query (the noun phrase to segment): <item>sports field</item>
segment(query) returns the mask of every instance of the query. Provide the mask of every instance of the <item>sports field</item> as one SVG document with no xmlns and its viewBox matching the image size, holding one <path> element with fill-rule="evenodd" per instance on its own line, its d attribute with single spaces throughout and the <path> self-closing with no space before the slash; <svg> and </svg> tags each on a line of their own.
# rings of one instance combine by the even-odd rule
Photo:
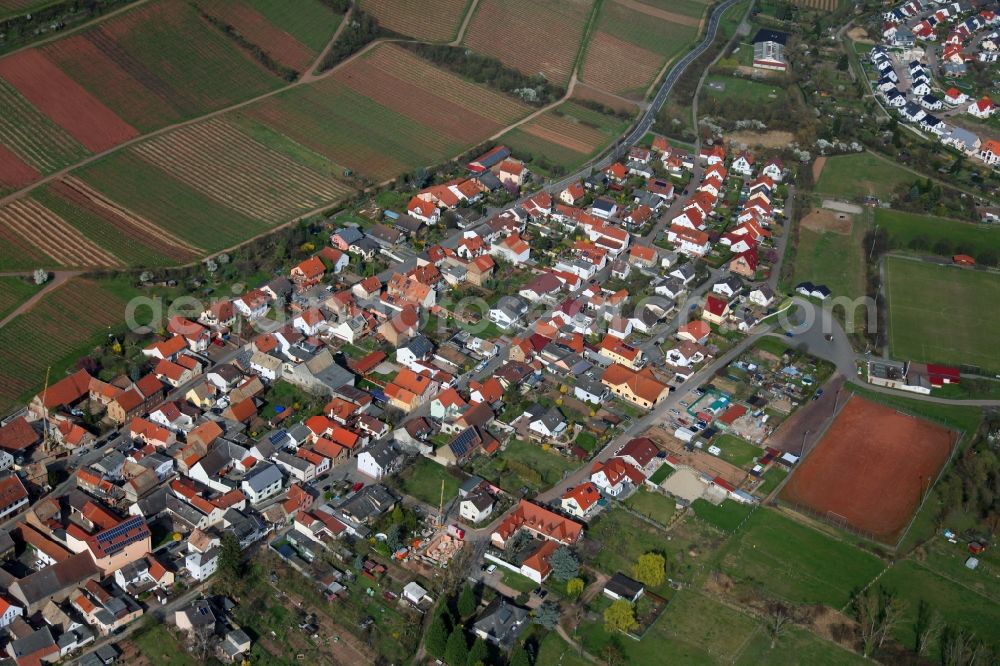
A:
<svg viewBox="0 0 1000 666">
<path fill-rule="evenodd" d="M 1000 367 L 1000 356 L 996 353 L 1000 345 L 1000 310 L 993 306 L 1000 297 L 1000 278 L 997 274 L 923 262 L 896 257 L 888 257 L 885 266 L 889 314 L 888 322 L 891 352 L 895 358 L 954 365 L 978 365 L 992 372 Z"/>
<path fill-rule="evenodd" d="M 834 296 L 860 297 L 864 295 L 865 283 L 865 257 L 862 245 L 866 230 L 866 225 L 863 218 L 855 218 L 848 228 L 824 229 L 807 222 L 799 226 L 794 267 L 794 284 L 804 281 L 825 285 L 831 290 Z"/>
<path fill-rule="evenodd" d="M 993 225 L 979 225 L 963 221 L 924 215 L 920 215 L 896 210 L 876 208 L 875 213 L 875 223 L 888 234 L 893 245 L 922 252 L 930 252 L 951 258 L 955 254 L 968 254 L 975 257 L 988 251 L 1000 257 L 1000 227 Z"/>
<path fill-rule="evenodd" d="M 890 545 L 896 543 L 950 455 L 956 440 L 954 431 L 853 395 L 817 445 L 798 466 L 781 492 L 781 499 L 810 510 L 822 519 L 859 530 L 864 535 Z"/>
<path fill-rule="evenodd" d="M 816 192 L 824 195 L 854 199 L 872 195 L 888 199 L 898 186 L 913 183 L 917 176 L 897 166 L 870 153 L 865 152 L 856 154 L 835 156 L 828 158 L 816 186 Z"/>
</svg>

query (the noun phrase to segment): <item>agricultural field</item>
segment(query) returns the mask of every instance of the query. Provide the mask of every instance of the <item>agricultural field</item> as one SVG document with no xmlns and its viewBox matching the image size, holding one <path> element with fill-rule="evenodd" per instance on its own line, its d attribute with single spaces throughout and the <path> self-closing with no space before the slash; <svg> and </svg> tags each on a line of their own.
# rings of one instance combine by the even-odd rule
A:
<svg viewBox="0 0 1000 666">
<path fill-rule="evenodd" d="M 59 76 L 50 81 L 40 81 L 37 86 L 50 95 L 65 81 L 86 91 L 111 113 L 97 128 L 116 122 L 146 132 L 266 93 L 282 84 L 280 79 L 199 14 L 197 8 L 182 0 L 158 0 L 141 6 L 68 37 L 0 60 L 0 75 L 5 75 L 4 62 L 20 58 L 36 62 Z M 332 35 L 335 19 L 330 19 L 328 31 Z"/>
<path fill-rule="evenodd" d="M 301 0 L 291 3 L 280 0 L 198 0 L 197 5 L 200 10 L 233 27 L 247 40 L 261 48 L 279 63 L 301 73 L 309 67 L 326 45 L 342 18 L 320 0 Z"/>
<path fill-rule="evenodd" d="M 18 307 L 25 301 L 42 288 L 27 280 L 15 277 L 0 277 L 0 320 L 8 315 Z"/>
<path fill-rule="evenodd" d="M 122 261 L 83 234 L 60 215 L 33 197 L 26 197 L 0 207 L 0 237 L 11 241 L 0 249 L 0 266 L 6 269 L 27 268 L 26 262 L 39 262 L 31 267 L 54 265 L 69 267 L 91 267 L 108 268 L 122 265 Z"/>
<path fill-rule="evenodd" d="M 256 141 L 237 126 L 222 119 L 216 118 L 178 129 L 132 146 L 129 151 L 205 196 L 248 217 L 275 224 L 344 198 L 352 189 L 334 179 L 330 174 L 317 172 Z"/>
<path fill-rule="evenodd" d="M 667 62 L 687 48 L 698 35 L 706 5 L 690 0 L 643 2 L 636 0 L 608 0 L 602 4 L 593 35 L 585 46 L 585 55 L 582 65 L 582 80 L 604 91 L 640 99 Z"/>
<path fill-rule="evenodd" d="M 217 251 L 239 243 L 270 228 L 264 221 L 245 215 L 214 200 L 166 173 L 130 151 L 120 151 L 76 171 L 74 176 L 104 196 L 156 225 L 184 243 L 202 248 L 207 252 Z"/>
<path fill-rule="evenodd" d="M 19 188 L 32 182 L 40 175 L 47 174 L 83 159 L 90 153 L 64 130 L 32 105 L 14 87 L 0 78 L 0 106 L 4 111 L 0 116 L 0 192 Z"/>
<path fill-rule="evenodd" d="M 889 313 L 888 324 L 891 350 L 895 358 L 955 365 L 978 365 L 992 372 L 1000 370 L 996 351 L 1000 343 L 1000 311 L 993 307 L 984 307 L 983 303 L 994 303 L 1000 296 L 1000 278 L 996 274 L 970 270 L 895 257 L 887 257 L 885 266 Z"/>
<path fill-rule="evenodd" d="M 625 129 L 627 121 L 601 113 L 572 102 L 565 102 L 555 108 L 505 134 L 500 140 L 511 148 L 514 153 L 522 157 L 529 155 L 543 158 L 546 162 L 559 165 L 568 170 L 574 169 L 598 153 L 617 138 Z"/>
<path fill-rule="evenodd" d="M 239 111 L 236 115 L 253 119 L 363 178 L 380 182 L 412 169 L 448 159 L 471 145 L 480 143 L 531 111 L 523 103 L 439 69 L 402 47 L 383 44 L 338 70 L 332 77 L 276 95 Z"/>
<path fill-rule="evenodd" d="M 106 106 L 102 101 L 86 90 L 37 49 L 28 49 L 0 59 L 0 77 L 38 111 L 45 116 L 87 150 L 91 152 L 101 152 L 136 136 L 138 131 Z"/>
<path fill-rule="evenodd" d="M 570 78 L 584 34 L 585 27 L 593 7 L 593 0 L 481 0 L 465 36 L 465 45 L 483 54 L 497 58 L 506 65 L 516 69 L 527 75 L 541 75 L 553 85 L 566 86 Z"/>
<path fill-rule="evenodd" d="M 74 178 L 67 177 L 32 192 L 29 198 L 44 206 L 80 232 L 90 240 L 104 248 L 124 263 L 131 266 L 152 266 L 193 260 L 199 255 L 199 249 L 183 242 L 157 227 L 151 222 L 133 214 L 112 202 Z"/>
<path fill-rule="evenodd" d="M 851 199 L 860 199 L 866 196 L 875 196 L 885 199 L 889 199 L 898 186 L 912 183 L 917 177 L 913 174 L 886 160 L 867 152 L 855 154 L 834 156 L 827 158 L 815 186 L 816 192 L 822 195 L 840 197 Z"/>
<path fill-rule="evenodd" d="M 892 247 L 912 249 L 922 252 L 930 251 L 949 258 L 954 254 L 968 254 L 974 257 L 990 253 L 994 256 L 1000 256 L 1000 228 L 993 225 L 978 225 L 962 221 L 910 213 L 895 210 L 876 208 L 875 213 L 875 222 L 879 228 L 888 234 Z"/>
<path fill-rule="evenodd" d="M 380 26 L 397 33 L 432 42 L 446 42 L 454 39 L 469 6 L 469 0 L 438 0 L 430 4 L 424 0 L 361 0 L 360 5 L 363 10 L 375 17 Z"/>
<path fill-rule="evenodd" d="M 122 295 L 110 291 L 97 282 L 85 279 L 75 278 L 46 295 L 29 311 L 15 318 L 0 329 L 0 366 L 3 370 L 4 381 L 0 383 L 0 412 L 27 399 L 43 385 L 47 368 L 51 367 L 51 379 L 58 379 L 83 354 L 104 337 L 108 328 L 121 323 L 126 303 Z"/>
</svg>

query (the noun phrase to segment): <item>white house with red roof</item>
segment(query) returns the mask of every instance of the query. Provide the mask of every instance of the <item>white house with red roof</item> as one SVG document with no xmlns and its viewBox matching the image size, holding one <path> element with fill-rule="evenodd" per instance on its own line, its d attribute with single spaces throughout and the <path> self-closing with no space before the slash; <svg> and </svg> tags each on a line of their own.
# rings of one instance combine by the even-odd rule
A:
<svg viewBox="0 0 1000 666">
<path fill-rule="evenodd" d="M 699 159 L 708 165 L 722 164 L 725 160 L 726 154 L 723 146 L 718 144 L 713 146 L 704 146 L 699 153 Z"/>
<path fill-rule="evenodd" d="M 614 497 L 618 497 L 639 486 L 645 481 L 646 476 L 636 467 L 622 458 L 616 457 L 603 463 L 595 462 L 591 470 L 590 481 L 605 494 Z"/>
<path fill-rule="evenodd" d="M 754 156 L 748 151 L 743 151 L 734 159 L 731 165 L 731 170 L 746 177 L 752 176 L 754 171 Z"/>
<path fill-rule="evenodd" d="M 777 158 L 772 158 L 765 162 L 761 169 L 761 176 L 770 178 L 773 182 L 777 183 L 783 181 L 784 170 L 784 166 L 781 160 Z"/>
<path fill-rule="evenodd" d="M 724 322 L 730 311 L 729 302 L 725 299 L 709 294 L 703 307 L 702 316 L 704 320 L 717 325 L 721 325 Z"/>
<path fill-rule="evenodd" d="M 239 296 L 233 300 L 233 304 L 236 309 L 241 315 L 250 320 L 255 320 L 265 315 L 269 306 L 269 299 L 265 293 L 259 289 L 254 289 Z"/>
<path fill-rule="evenodd" d="M 707 254 L 710 248 L 710 238 L 708 234 L 702 231 L 674 224 L 668 231 L 668 241 L 676 246 L 678 251 L 689 256 L 703 256 Z"/>
<path fill-rule="evenodd" d="M 968 108 L 968 113 L 977 118 L 985 119 L 991 117 L 995 110 L 995 107 L 989 97 L 984 96 L 980 99 L 973 102 Z"/>
<path fill-rule="evenodd" d="M 407 206 L 407 211 L 410 216 L 427 224 L 436 224 L 440 218 L 440 212 L 436 205 L 432 202 L 423 200 L 415 195 L 409 202 Z"/>
<path fill-rule="evenodd" d="M 953 86 L 945 93 L 943 100 L 947 105 L 956 106 L 962 104 L 968 101 L 968 95 Z"/>
<path fill-rule="evenodd" d="M 502 183 L 515 185 L 519 187 L 523 184 L 528 172 L 523 163 L 518 160 L 508 158 L 500 163 L 497 173 L 497 177 Z"/>
<path fill-rule="evenodd" d="M 564 512 L 576 518 L 587 519 L 596 511 L 601 494 L 597 486 L 592 482 L 587 482 L 571 488 L 561 497 L 560 506 Z"/>
<path fill-rule="evenodd" d="M 564 203 L 571 206 L 575 205 L 586 197 L 586 191 L 582 183 L 576 182 L 568 186 L 561 191 L 558 196 L 559 200 Z"/>
</svg>

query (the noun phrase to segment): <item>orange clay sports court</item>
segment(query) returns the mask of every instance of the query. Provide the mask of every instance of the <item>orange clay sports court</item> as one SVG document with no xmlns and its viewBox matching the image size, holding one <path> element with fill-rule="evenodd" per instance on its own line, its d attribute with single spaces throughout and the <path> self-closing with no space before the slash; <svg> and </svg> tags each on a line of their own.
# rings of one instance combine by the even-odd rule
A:
<svg viewBox="0 0 1000 666">
<path fill-rule="evenodd" d="M 944 427 L 853 395 L 821 440 L 799 465 L 781 493 L 781 498 L 812 511 L 821 517 L 853 528 L 877 540 L 890 545 L 897 543 L 926 492 L 933 484 L 957 441 L 956 433 Z"/>
</svg>

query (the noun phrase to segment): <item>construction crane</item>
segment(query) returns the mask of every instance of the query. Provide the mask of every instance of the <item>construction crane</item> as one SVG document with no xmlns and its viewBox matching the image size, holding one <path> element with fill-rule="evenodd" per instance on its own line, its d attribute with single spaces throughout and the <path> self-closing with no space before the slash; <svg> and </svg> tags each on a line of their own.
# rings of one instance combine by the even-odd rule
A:
<svg viewBox="0 0 1000 666">
<path fill-rule="evenodd" d="M 438 527 L 442 527 L 444 525 L 443 502 L 445 483 L 443 478 L 441 482 L 441 487 L 439 504 Z"/>
<path fill-rule="evenodd" d="M 42 449 L 44 453 L 49 453 L 49 434 L 48 411 L 46 403 L 47 390 L 50 376 L 51 366 L 49 366 L 46 372 L 45 381 L 43 389 L 41 403 L 43 418 L 43 440 Z"/>
</svg>

